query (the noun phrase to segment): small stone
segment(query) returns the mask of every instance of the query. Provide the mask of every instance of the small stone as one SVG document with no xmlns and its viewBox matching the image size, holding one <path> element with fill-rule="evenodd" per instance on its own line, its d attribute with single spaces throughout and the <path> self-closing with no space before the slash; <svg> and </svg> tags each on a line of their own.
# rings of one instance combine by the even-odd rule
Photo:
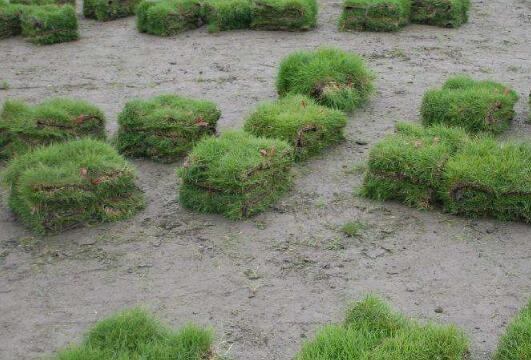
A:
<svg viewBox="0 0 531 360">
<path fill-rule="evenodd" d="M 434 309 L 435 313 L 443 313 L 444 311 L 445 310 L 441 307 L 439 306 Z"/>
</svg>

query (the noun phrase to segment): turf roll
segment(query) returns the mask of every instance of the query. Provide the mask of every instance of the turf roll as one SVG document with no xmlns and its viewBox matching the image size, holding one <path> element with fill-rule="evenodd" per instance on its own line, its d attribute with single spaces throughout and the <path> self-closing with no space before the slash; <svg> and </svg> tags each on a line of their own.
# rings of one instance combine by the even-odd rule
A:
<svg viewBox="0 0 531 360">
<path fill-rule="evenodd" d="M 464 146 L 470 140 L 463 129 L 455 128 L 449 128 L 442 126 L 436 126 L 428 128 L 406 123 L 398 123 L 396 133 L 388 136 L 372 147 L 369 153 L 368 168 L 361 190 L 361 194 L 369 198 L 379 200 L 398 200 L 410 206 L 420 208 L 431 208 L 440 202 L 439 193 L 443 185 L 443 172 L 449 158 Z"/>
<path fill-rule="evenodd" d="M 276 82 L 277 92 L 281 97 L 291 93 L 310 96 L 316 100 L 319 104 L 346 111 L 352 110 L 360 106 L 366 101 L 373 90 L 372 83 L 374 76 L 360 56 L 334 48 L 322 48 L 312 51 L 298 51 L 291 54 L 282 60 Z"/>
<path fill-rule="evenodd" d="M 209 0 L 204 3 L 204 10 L 209 32 L 215 32 L 250 28 L 252 17 L 252 0 Z"/>
<path fill-rule="evenodd" d="M 135 184 L 135 171 L 111 146 L 98 140 L 87 138 L 68 142 L 54 144 L 28 152 L 11 160 L 3 174 L 3 180 L 10 187 L 9 206 L 20 219 L 37 234 L 56 233 L 77 226 L 125 219 L 137 213 L 144 205 L 143 195 Z"/>
<path fill-rule="evenodd" d="M 206 135 L 211 135 L 215 133 L 216 125 L 221 113 L 214 103 L 208 101 L 192 99 L 171 95 L 164 95 L 145 100 L 134 100 L 127 103 L 118 118 L 119 130 L 115 140 L 115 144 L 119 152 L 127 156 L 138 157 L 146 157 L 163 162 L 172 162 L 187 154 L 196 142 Z"/>
<path fill-rule="evenodd" d="M 10 100 L 6 101 L 0 114 L 0 158 L 9 158 L 15 155 L 19 155 L 33 148 L 57 142 L 61 142 L 87 136 L 101 139 L 105 139 L 105 118 L 102 112 L 96 107 L 84 101 L 65 98 L 52 98 L 33 106 L 20 101 Z"/>
<path fill-rule="evenodd" d="M 137 8 L 137 27 L 140 32 L 161 36 L 172 36 L 188 30 L 197 28 L 203 25 L 204 21 L 204 8 L 199 0 L 142 0 Z"/>
<path fill-rule="evenodd" d="M 295 150 L 295 160 L 300 161 L 319 153 L 326 148 L 343 140 L 343 129 L 346 124 L 346 115 L 340 111 L 328 108 L 318 104 L 311 98 L 301 95 L 289 95 L 274 102 L 267 102 L 260 104 L 257 108 L 248 118 L 245 123 L 244 130 L 256 136 L 282 139 L 291 144 Z"/>
<path fill-rule="evenodd" d="M 498 134 L 509 128 L 515 113 L 514 106 L 518 100 L 518 96 L 515 91 L 504 85 L 493 81 L 478 81 L 466 76 L 456 76 L 447 80 L 441 89 L 428 90 L 423 98 L 421 108 L 421 116 L 424 125 L 442 124 L 462 127 L 471 133 L 486 132 Z"/>
<path fill-rule="evenodd" d="M 316 26 L 317 22 L 318 5 L 316 0 L 254 0 L 252 10 L 252 19 L 251 28 L 258 30 L 270 30 L 293 31 L 304 31 L 312 29 Z"/>
<path fill-rule="evenodd" d="M 408 23 L 411 11 L 411 0 L 345 0 L 343 4 L 343 11 L 339 21 L 339 30 L 345 30 L 368 31 L 397 31 Z"/>
<path fill-rule="evenodd" d="M 26 6 L 18 4 L 12 4 L 5 2 L 0 2 L 0 39 L 8 38 L 14 36 L 20 35 L 22 32 L 22 27 L 21 18 Z"/>
<path fill-rule="evenodd" d="M 79 28 L 77 16 L 74 7 L 67 5 L 62 6 L 58 5 L 45 5 L 41 6 L 31 6 L 22 13 L 22 33 L 25 38 L 34 43 L 44 45 L 66 42 L 79 39 Z"/>
<path fill-rule="evenodd" d="M 455 28 L 460 26 L 468 21 L 468 13 L 471 5 L 469 0 L 412 0 L 411 20 L 412 22 L 443 27 Z"/>
<path fill-rule="evenodd" d="M 290 168 L 293 162 L 293 148 L 283 140 L 262 138 L 240 131 L 229 131 L 224 133 L 219 137 L 207 137 L 202 140 L 192 149 L 184 166 L 178 170 L 182 183 L 179 197 L 181 204 L 185 207 L 199 212 L 216 213 L 222 214 L 231 219 L 239 219 L 251 216 L 264 210 L 280 198 L 282 194 L 288 190 L 291 184 Z"/>
<path fill-rule="evenodd" d="M 451 213 L 465 215 L 470 217 L 491 216 L 504 221 L 520 221 L 531 223 L 531 143 L 516 143 L 510 142 L 500 143 L 490 138 L 478 138 L 468 144 L 459 152 L 447 161 L 443 174 L 443 185 L 441 192 L 445 209 Z"/>
<path fill-rule="evenodd" d="M 99 21 L 108 21 L 120 18 L 122 18 L 134 15 L 137 6 L 140 0 L 83 0 L 83 15 L 87 18 L 95 19 Z"/>
</svg>

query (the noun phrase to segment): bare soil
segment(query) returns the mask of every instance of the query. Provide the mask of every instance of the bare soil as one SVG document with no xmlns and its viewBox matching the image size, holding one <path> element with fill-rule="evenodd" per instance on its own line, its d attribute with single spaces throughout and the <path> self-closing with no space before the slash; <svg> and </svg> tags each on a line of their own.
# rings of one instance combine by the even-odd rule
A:
<svg viewBox="0 0 531 360">
<path fill-rule="evenodd" d="M 351 114 L 346 131 L 348 140 L 319 157 L 297 166 L 295 186 L 273 209 L 247 221 L 232 222 L 218 216 L 196 214 L 181 208 L 176 199 L 179 183 L 174 170 L 179 164 L 165 165 L 136 160 L 140 184 L 150 201 L 147 209 L 130 221 L 72 230 L 56 236 L 40 238 L 32 236 L 6 207 L 7 191 L 1 191 L 0 220 L 0 359 L 38 359 L 79 338 L 96 320 L 125 307 L 144 305 L 175 327 L 190 321 L 213 326 L 218 337 L 217 348 L 236 359 L 289 360 L 320 325 L 341 321 L 346 304 L 368 292 L 379 294 L 400 310 L 414 317 L 462 326 L 472 339 L 472 359 L 489 359 L 507 322 L 531 295 L 531 227 L 524 224 L 465 219 L 433 211 L 418 211 L 393 203 L 372 203 L 353 194 L 362 181 L 362 169 L 369 147 L 391 131 L 399 119 L 418 121 L 421 96 L 428 88 L 440 85 L 451 73 L 464 72 L 478 78 L 491 78 L 511 85 L 521 96 L 513 128 L 503 137 L 530 139 L 531 125 L 527 123 L 527 101 L 531 80 L 531 2 L 527 0 L 474 0 L 470 22 L 458 30 L 412 25 L 397 33 L 338 33 L 335 25 L 341 9 L 338 1 L 321 0 L 319 27 L 314 32 L 298 33 L 239 31 L 209 35 L 205 28 L 164 39 L 137 33 L 134 18 L 102 23 L 81 19 L 81 41 L 40 47 L 16 38 L 0 41 L 0 81 L 8 81 L 9 90 L 0 90 L 0 104 L 10 97 L 35 102 L 57 95 L 83 98 L 101 107 L 108 116 L 109 132 L 116 131 L 116 117 L 128 99 L 172 92 L 216 101 L 223 113 L 219 129 L 241 127 L 246 115 L 260 101 L 275 98 L 274 82 L 280 59 L 295 49 L 335 46 L 362 54 L 377 74 L 377 91 L 366 107 Z M 338 230 L 343 223 L 355 220 L 368 224 L 360 238 L 348 238 Z"/>
</svg>

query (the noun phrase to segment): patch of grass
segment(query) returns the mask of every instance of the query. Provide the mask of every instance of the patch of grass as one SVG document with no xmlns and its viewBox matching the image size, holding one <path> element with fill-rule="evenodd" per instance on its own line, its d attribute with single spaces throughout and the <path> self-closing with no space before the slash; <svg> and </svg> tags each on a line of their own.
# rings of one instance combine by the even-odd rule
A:
<svg viewBox="0 0 531 360">
<path fill-rule="evenodd" d="M 135 184 L 135 171 L 111 146 L 95 139 L 87 138 L 64 143 L 60 143 L 40 148 L 16 157 L 10 161 L 3 175 L 3 182 L 10 187 L 9 205 L 13 212 L 36 233 L 41 234 L 58 232 L 76 226 L 94 223 L 114 221 L 128 218 L 144 207 L 144 200 L 141 192 Z"/>
<path fill-rule="evenodd" d="M 285 140 L 295 148 L 295 160 L 300 161 L 319 153 L 327 147 L 340 142 L 344 139 L 343 130 L 346 124 L 346 117 L 341 111 L 331 109 L 317 104 L 314 100 L 303 95 L 289 95 L 274 102 L 265 102 L 259 105 L 255 111 L 249 116 L 245 123 L 244 130 L 254 135 Z"/>
<path fill-rule="evenodd" d="M 364 229 L 365 229 L 365 223 L 364 223 L 360 221 L 350 221 L 341 226 L 341 231 L 346 235 L 350 237 L 359 237 Z"/>
<path fill-rule="evenodd" d="M 282 60 L 276 83 L 278 94 L 284 96 L 290 94 L 300 94 L 309 96 L 315 99 L 319 104 L 346 111 L 354 110 L 367 100 L 373 89 L 372 81 L 374 76 L 367 68 L 362 58 L 358 55 L 333 48 L 322 48 L 314 51 L 297 51 Z"/>
<path fill-rule="evenodd" d="M 94 360 L 98 359 L 114 360 L 137 359 L 168 360 L 172 359 L 185 360 L 219 359 L 212 352 L 213 335 L 211 331 L 202 329 L 193 325 L 187 325 L 176 331 L 164 326 L 149 313 L 141 309 L 134 309 L 121 312 L 99 322 L 90 330 L 81 344 L 73 346 L 61 351 L 55 356 L 54 360 Z"/>
<path fill-rule="evenodd" d="M 41 6 L 44 5 L 71 5 L 75 8 L 76 2 L 75 0 L 10 0 L 11 5 L 12 4 L 33 5 Z"/>
<path fill-rule="evenodd" d="M 83 14 L 85 17 L 95 19 L 99 21 L 107 21 L 130 16 L 134 15 L 137 6 L 140 0 L 83 0 Z"/>
<path fill-rule="evenodd" d="M 37 44 L 46 45 L 71 41 L 79 39 L 79 28 L 77 16 L 74 8 L 70 5 L 58 6 L 60 5 L 46 5 L 42 6 L 30 6 L 22 13 L 21 22 L 23 36 L 33 43 Z"/>
<path fill-rule="evenodd" d="M 440 201 L 438 196 L 442 183 L 443 170 L 450 156 L 458 151 L 468 140 L 465 131 L 459 128 L 449 128 L 442 126 L 435 126 L 427 129 L 414 124 L 398 123 L 396 133 L 388 136 L 371 148 L 369 153 L 368 168 L 361 191 L 361 195 L 378 200 L 398 200 L 410 206 L 421 208 L 429 208 Z"/>
<path fill-rule="evenodd" d="M 295 31 L 304 31 L 312 29 L 317 25 L 317 18 L 318 6 L 316 0 L 254 0 L 252 10 L 252 19 L 251 28 L 259 30 L 272 30 Z"/>
<path fill-rule="evenodd" d="M 417 23 L 445 27 L 455 28 L 460 26 L 468 21 L 468 13 L 471 5 L 470 0 L 412 0 L 411 22 Z"/>
<path fill-rule="evenodd" d="M 293 161 L 293 150 L 289 144 L 279 139 L 259 138 L 242 131 L 227 131 L 217 138 L 213 137 L 205 138 L 195 145 L 189 155 L 186 163 L 178 172 L 182 179 L 179 199 L 183 206 L 200 212 L 219 213 L 231 219 L 238 219 L 259 213 L 276 201 L 291 185 L 290 167 Z"/>
<path fill-rule="evenodd" d="M 8 90 L 10 87 L 9 82 L 4 80 L 5 81 L 0 82 L 0 90 Z"/>
<path fill-rule="evenodd" d="M 204 4 L 205 14 L 209 32 L 215 32 L 240 29 L 246 29 L 250 28 L 252 17 L 252 0 L 207 0 Z"/>
<path fill-rule="evenodd" d="M 323 328 L 314 339 L 304 344 L 302 350 L 296 355 L 295 360 L 360 360 L 371 359 L 404 360 L 408 359 L 423 360 L 443 359 L 452 360 L 462 360 L 466 358 L 468 347 L 468 340 L 462 332 L 453 326 L 446 326 L 431 324 L 421 325 L 417 323 L 391 311 L 388 305 L 376 297 L 368 296 L 363 300 L 352 305 L 347 312 L 345 324 L 341 325 L 330 325 Z"/>
<path fill-rule="evenodd" d="M 448 160 L 443 173 L 444 180 L 441 192 L 445 209 L 450 212 L 474 217 L 481 216 L 492 216 L 502 220 L 522 221 L 531 223 L 531 143 L 499 143 L 492 139 L 487 138 L 475 140 L 468 144 L 458 153 Z"/>
<path fill-rule="evenodd" d="M 378 31 L 397 31 L 409 22 L 411 10 L 411 0 L 345 0 L 343 4 L 343 11 L 339 21 L 339 30 Z"/>
<path fill-rule="evenodd" d="M 514 360 L 531 359 L 531 299 L 528 303 L 512 321 L 508 326 L 505 333 L 500 340 L 494 358 L 496 360 Z"/>
<path fill-rule="evenodd" d="M 135 157 L 145 157 L 164 162 L 170 162 L 175 161 L 187 153 L 197 141 L 206 135 L 211 135 L 215 133 L 216 125 L 221 113 L 213 102 L 186 98 L 173 95 L 163 95 L 145 100 L 138 99 L 128 102 L 118 118 L 119 129 L 115 140 L 115 144 L 119 152 L 125 155 Z"/>
<path fill-rule="evenodd" d="M 445 124 L 449 126 L 460 126 L 472 133 L 487 132 L 498 134 L 506 130 L 510 125 L 515 113 L 513 108 L 518 99 L 517 93 L 502 84 L 491 81 L 476 81 L 467 76 L 458 76 L 448 79 L 440 90 L 429 90 L 424 96 L 421 107 L 421 114 L 424 125 Z"/>
<path fill-rule="evenodd" d="M 137 27 L 140 32 L 161 36 L 170 36 L 175 35 L 187 30 L 200 27 L 203 23 L 204 19 L 202 3 L 198 0 L 142 0 L 138 6 L 136 11 L 137 17 Z"/>
<path fill-rule="evenodd" d="M 6 101 L 0 114 L 0 158 L 7 158 L 24 153 L 30 149 L 40 146 L 87 136 L 103 139 L 105 138 L 105 118 L 102 112 L 94 106 L 84 101 L 62 98 L 52 98 L 34 106 L 18 101 L 10 100 Z"/>
<path fill-rule="evenodd" d="M 22 29 L 21 18 L 23 13 L 27 7 L 23 5 L 16 4 L 12 4 L 5 2 L 0 3 L 0 39 L 6 38 L 19 35 L 22 33 Z"/>
</svg>

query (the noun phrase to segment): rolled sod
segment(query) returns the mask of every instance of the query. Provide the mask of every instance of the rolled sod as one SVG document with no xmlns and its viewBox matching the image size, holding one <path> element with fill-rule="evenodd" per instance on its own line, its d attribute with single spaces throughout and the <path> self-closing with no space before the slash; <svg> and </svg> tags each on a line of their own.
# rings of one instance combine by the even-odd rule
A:
<svg viewBox="0 0 531 360">
<path fill-rule="evenodd" d="M 446 27 L 455 28 L 460 26 L 468 21 L 468 13 L 471 5 L 469 0 L 412 0 L 411 19 L 412 22 L 416 23 Z"/>
<path fill-rule="evenodd" d="M 19 35 L 22 33 L 22 26 L 21 19 L 22 15 L 26 8 L 26 6 L 18 4 L 12 4 L 5 2 L 0 2 L 0 39 L 6 38 Z"/>
<path fill-rule="evenodd" d="M 150 313 L 140 308 L 135 308 L 122 311 L 98 322 L 88 331 L 80 345 L 72 345 L 58 352 L 52 359 L 57 360 L 124 360 L 128 359 L 163 360 L 185 360 L 218 359 L 213 352 L 213 335 L 210 330 L 206 330 L 191 324 L 184 326 L 176 331 L 163 324 Z"/>
<path fill-rule="evenodd" d="M 137 6 L 140 0 L 83 0 L 83 14 L 85 17 L 95 19 L 99 21 L 107 21 L 130 16 L 134 15 Z"/>
<path fill-rule="evenodd" d="M 445 210 L 451 213 L 464 215 L 472 217 L 485 216 L 491 216 L 503 221 L 520 221 L 531 223 L 531 143 L 501 143 L 489 138 L 479 138 L 464 146 L 462 150 L 448 160 L 443 172 L 443 184 L 441 192 Z"/>
<path fill-rule="evenodd" d="M 494 360 L 512 360 L 531 359 L 531 298 L 524 307 L 509 324 L 505 332 L 500 339 L 496 352 L 494 356 Z"/>
<path fill-rule="evenodd" d="M 111 146 L 98 140 L 87 138 L 68 142 L 49 145 L 24 154 L 11 160 L 4 173 L 3 180 L 10 187 L 9 207 L 25 224 L 38 234 L 55 233 L 74 227 L 89 224 L 121 220 L 136 214 L 144 205 L 144 200 L 141 192 L 135 184 L 135 171 Z"/>
<path fill-rule="evenodd" d="M 326 148 L 343 140 L 343 129 L 346 124 L 346 115 L 340 111 L 328 108 L 318 104 L 312 99 L 303 95 L 289 95 L 274 102 L 267 102 L 260 104 L 257 108 L 248 118 L 245 123 L 244 130 L 254 135 L 285 140 L 292 145 L 295 150 L 295 160 L 300 161 L 319 153 Z"/>
<path fill-rule="evenodd" d="M 347 312 L 345 323 L 338 325 L 329 325 L 320 330 L 314 339 L 307 341 L 303 346 L 301 351 L 295 356 L 294 360 L 360 360 L 364 359 L 393 360 L 431 360 L 435 359 L 462 360 L 467 359 L 469 342 L 463 331 L 452 325 L 441 325 L 429 322 L 422 324 L 392 311 L 386 303 L 374 296 L 369 296 L 362 300 L 353 304 Z"/>
<path fill-rule="evenodd" d="M 408 23 L 411 11 L 411 0 L 345 0 L 343 6 L 343 11 L 339 23 L 339 30 L 376 31 L 397 31 Z"/>
<path fill-rule="evenodd" d="M 246 29 L 250 28 L 252 17 L 252 0 L 209 0 L 204 3 L 206 20 L 208 25 L 208 32 L 215 32 L 240 29 Z"/>
<path fill-rule="evenodd" d="M 360 56 L 334 48 L 321 48 L 314 51 L 298 51 L 291 54 L 282 60 L 279 71 L 276 84 L 278 93 L 281 97 L 291 93 L 310 96 L 316 100 L 319 104 L 346 111 L 352 110 L 360 106 L 366 101 L 373 90 L 372 80 L 374 76 Z"/>
<path fill-rule="evenodd" d="M 30 6 L 22 15 L 22 33 L 25 38 L 34 43 L 42 45 L 60 43 L 79 39 L 79 28 L 77 16 L 74 8 L 70 5 L 58 6 L 60 5 L 46 5 L 42 6 Z"/>
<path fill-rule="evenodd" d="M 313 29 L 317 23 L 317 18 L 318 6 L 316 0 L 254 0 L 252 10 L 252 19 L 251 28 L 259 30 L 303 31 Z"/>
<path fill-rule="evenodd" d="M 102 112 L 96 107 L 84 101 L 64 98 L 52 98 L 34 106 L 18 101 L 10 100 L 6 101 L 0 114 L 0 158 L 9 158 L 15 155 L 19 155 L 33 148 L 53 143 L 65 141 L 87 136 L 101 139 L 105 139 L 105 118 Z"/>
<path fill-rule="evenodd" d="M 471 133 L 487 132 L 498 134 L 509 128 L 515 113 L 514 106 L 518 100 L 517 92 L 502 84 L 491 81 L 478 81 L 466 76 L 457 76 L 448 79 L 441 89 L 434 89 L 427 91 L 423 98 L 421 109 L 422 120 L 424 125 L 442 124 L 462 127 Z"/>
<path fill-rule="evenodd" d="M 446 164 L 450 157 L 463 147 L 470 140 L 463 129 L 455 128 L 449 128 L 442 126 L 437 126 L 426 128 L 411 124 L 402 123 L 397 125 L 396 133 L 388 136 L 371 148 L 369 153 L 368 168 L 361 191 L 362 195 L 377 200 L 397 200 L 414 207 L 421 208 L 430 208 L 440 202 L 439 193 L 443 185 L 443 175 Z"/>
<path fill-rule="evenodd" d="M 140 32 L 161 36 L 170 36 L 178 34 L 184 31 L 200 27 L 204 22 L 204 9 L 201 2 L 197 0 L 142 0 L 137 8 L 137 27 Z"/>
<path fill-rule="evenodd" d="M 260 138 L 242 131 L 229 131 L 224 133 L 219 137 L 208 137 L 197 143 L 189 155 L 186 163 L 178 172 L 182 180 L 179 197 L 181 204 L 185 207 L 199 212 L 216 213 L 222 214 L 231 219 L 239 219 L 251 216 L 264 210 L 281 197 L 289 188 L 291 184 L 290 170 L 293 160 L 293 148 L 283 140 L 276 139 Z"/>
<path fill-rule="evenodd" d="M 192 99 L 171 95 L 164 95 L 145 100 L 134 100 L 127 103 L 118 118 L 119 130 L 115 140 L 115 144 L 119 152 L 127 156 L 138 157 L 145 157 L 164 162 L 176 161 L 190 150 L 196 142 L 206 135 L 211 135 L 215 133 L 216 125 L 221 113 L 214 103 L 208 101 Z"/>
<path fill-rule="evenodd" d="M 40 6 L 45 5 L 72 5 L 74 8 L 76 4 L 76 0 L 10 0 L 11 5 L 12 4 L 34 5 Z"/>
</svg>

